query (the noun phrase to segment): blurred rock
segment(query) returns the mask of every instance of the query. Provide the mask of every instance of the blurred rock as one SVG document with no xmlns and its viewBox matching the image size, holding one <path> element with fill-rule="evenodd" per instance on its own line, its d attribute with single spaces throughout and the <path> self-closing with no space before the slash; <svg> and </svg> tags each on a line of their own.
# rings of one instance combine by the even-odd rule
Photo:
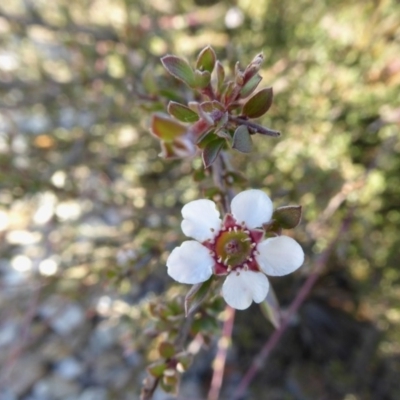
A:
<svg viewBox="0 0 400 400">
<path fill-rule="evenodd" d="M 60 335 L 65 336 L 69 334 L 84 322 L 85 316 L 81 307 L 75 303 L 69 303 L 64 299 L 55 295 L 46 300 L 46 302 L 39 308 L 39 313 L 47 322 L 52 329 Z"/>
<path fill-rule="evenodd" d="M 40 400 L 54 400 L 63 399 L 66 397 L 77 396 L 80 390 L 79 385 L 75 382 L 63 379 L 59 376 L 55 375 L 50 375 L 45 378 L 37 382 L 34 387 L 32 393 L 35 399 Z"/>
<path fill-rule="evenodd" d="M 61 377 L 67 380 L 71 380 L 77 378 L 84 370 L 84 368 L 82 364 L 74 358 L 72 356 L 61 361 L 56 365 L 55 372 Z"/>
<path fill-rule="evenodd" d="M 11 371 L 8 377 L 8 388 L 11 394 L 15 394 L 17 397 L 22 395 L 28 392 L 33 385 L 41 378 L 45 375 L 46 371 L 41 354 L 31 354 L 18 358 L 13 366 L 10 366 Z"/>
</svg>

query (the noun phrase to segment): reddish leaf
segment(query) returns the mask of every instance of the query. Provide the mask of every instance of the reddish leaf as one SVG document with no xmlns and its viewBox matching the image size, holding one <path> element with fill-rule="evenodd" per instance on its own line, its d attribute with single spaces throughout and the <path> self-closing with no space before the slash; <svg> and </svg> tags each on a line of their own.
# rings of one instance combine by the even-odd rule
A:
<svg viewBox="0 0 400 400">
<path fill-rule="evenodd" d="M 169 55 L 162 57 L 161 62 L 168 72 L 176 78 L 187 84 L 190 88 L 195 86 L 195 76 L 193 71 L 189 64 L 182 58 L 172 55 Z"/>
<path fill-rule="evenodd" d="M 292 229 L 296 227 L 300 223 L 302 214 L 302 206 L 285 206 L 284 207 L 280 207 L 275 210 L 273 214 L 272 219 L 276 221 L 282 229 Z"/>
<path fill-rule="evenodd" d="M 161 342 L 159 345 L 158 349 L 161 356 L 162 357 L 166 359 L 169 359 L 173 357 L 176 351 L 175 347 L 172 343 L 168 342 Z"/>
<path fill-rule="evenodd" d="M 248 82 L 244 85 L 240 91 L 240 98 L 245 98 L 251 95 L 257 87 L 261 81 L 263 79 L 262 78 L 259 74 L 255 74 L 252 78 L 250 78 Z"/>
<path fill-rule="evenodd" d="M 213 163 L 219 154 L 223 147 L 225 143 L 226 143 L 224 139 L 218 138 L 217 138 L 206 144 L 202 153 L 202 156 L 204 167 L 207 168 Z"/>
<path fill-rule="evenodd" d="M 188 107 L 179 103 L 172 101 L 170 101 L 168 105 L 168 111 L 170 115 L 183 122 L 189 122 L 187 123 L 195 122 L 199 120 L 199 118 L 198 114 Z"/>
<path fill-rule="evenodd" d="M 187 127 L 172 119 L 168 116 L 163 114 L 153 114 L 151 122 L 151 133 L 158 138 L 166 142 L 170 142 L 177 138 L 177 137 L 181 136 L 187 132 Z"/>
<path fill-rule="evenodd" d="M 248 100 L 243 107 L 242 113 L 250 118 L 257 118 L 263 115 L 268 111 L 272 104 L 273 97 L 273 93 L 272 88 L 266 88 L 261 90 Z"/>
</svg>

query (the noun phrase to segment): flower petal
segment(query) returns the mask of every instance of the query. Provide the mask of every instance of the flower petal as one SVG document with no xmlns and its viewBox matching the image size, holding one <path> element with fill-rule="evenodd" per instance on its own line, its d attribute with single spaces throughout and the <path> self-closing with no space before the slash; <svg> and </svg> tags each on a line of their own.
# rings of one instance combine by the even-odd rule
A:
<svg viewBox="0 0 400 400">
<path fill-rule="evenodd" d="M 208 249 L 196 241 L 184 241 L 180 247 L 177 247 L 172 251 L 167 260 L 168 273 L 172 278 L 181 283 L 190 284 L 195 284 L 203 282 L 209 279 L 212 275 L 215 262 Z"/>
<path fill-rule="evenodd" d="M 239 224 L 244 221 L 247 228 L 252 229 L 263 226 L 262 224 L 270 221 L 273 213 L 273 205 L 270 199 L 263 191 L 255 189 L 250 189 L 240 193 L 234 197 L 231 203 L 231 212 Z"/>
<path fill-rule="evenodd" d="M 188 203 L 182 208 L 182 213 L 183 219 L 181 226 L 183 233 L 187 236 L 202 242 L 206 241 L 208 239 L 213 239 L 218 233 L 221 227 L 220 213 L 218 211 L 214 202 L 206 199 L 201 199 L 199 200 L 195 200 Z"/>
<path fill-rule="evenodd" d="M 267 239 L 257 245 L 257 249 L 260 254 L 256 255 L 256 260 L 262 271 L 271 276 L 282 276 L 290 273 L 298 269 L 303 264 L 304 258 L 304 253 L 300 245 L 292 238 L 285 236 L 280 236 Z"/>
<path fill-rule="evenodd" d="M 248 270 L 247 272 L 243 270 L 239 272 L 233 271 L 227 277 L 222 287 L 222 294 L 227 304 L 236 309 L 243 310 L 249 307 L 253 301 L 259 303 L 266 298 L 269 288 L 269 282 L 266 276 L 262 273 Z"/>
</svg>

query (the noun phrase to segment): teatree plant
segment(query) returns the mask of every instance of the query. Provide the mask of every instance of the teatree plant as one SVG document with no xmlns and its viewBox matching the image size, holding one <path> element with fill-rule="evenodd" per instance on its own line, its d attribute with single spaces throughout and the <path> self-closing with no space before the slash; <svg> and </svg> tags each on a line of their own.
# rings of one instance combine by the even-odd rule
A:
<svg viewBox="0 0 400 400">
<path fill-rule="evenodd" d="M 241 190 L 247 183 L 246 177 L 232 167 L 229 158 L 232 152 L 250 153 L 253 147 L 252 136 L 257 134 L 274 138 L 281 136 L 279 132 L 263 126 L 254 120 L 264 115 L 271 108 L 273 97 L 273 88 L 258 88 L 262 78 L 259 73 L 264 55 L 259 54 L 243 69 L 236 63 L 232 76 L 228 75 L 212 48 L 208 46 L 198 54 L 194 68 L 183 58 L 173 55 L 165 55 L 161 61 L 167 72 L 190 88 L 192 101 L 183 104 L 169 100 L 166 113 L 154 113 L 151 120 L 151 133 L 160 141 L 161 151 L 160 156 L 166 159 L 180 159 L 202 157 L 203 172 L 193 171 L 193 178 L 196 182 L 205 181 L 204 197 L 190 202 L 182 208 L 182 231 L 189 238 L 171 252 L 166 262 L 167 272 L 176 282 L 191 285 L 184 299 L 177 297 L 168 302 L 150 304 L 150 311 L 155 320 L 152 334 L 157 345 L 159 359 L 148 366 L 148 377 L 143 384 L 142 399 L 150 399 L 158 384 L 167 392 L 178 393 L 180 374 L 189 368 L 192 357 L 186 347 L 190 339 L 198 335 L 207 343 L 220 334 L 218 316 L 225 307 L 241 310 L 247 310 L 253 302 L 260 304 L 262 310 L 275 326 L 279 323 L 279 309 L 267 276 L 282 276 L 295 271 L 303 264 L 304 254 L 300 245 L 291 237 L 282 235 L 282 230 L 295 228 L 301 220 L 301 206 L 287 206 L 273 209 L 272 201 L 262 188 L 249 188 Z M 144 82 L 148 88 L 154 87 L 148 78 Z"/>
</svg>

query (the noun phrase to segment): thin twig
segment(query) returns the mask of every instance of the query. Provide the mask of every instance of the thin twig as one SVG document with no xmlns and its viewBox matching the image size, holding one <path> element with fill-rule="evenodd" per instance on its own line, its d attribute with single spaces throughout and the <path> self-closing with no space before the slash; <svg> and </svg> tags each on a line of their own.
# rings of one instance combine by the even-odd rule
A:
<svg viewBox="0 0 400 400">
<path fill-rule="evenodd" d="M 269 136 L 274 137 L 278 137 L 281 135 L 279 131 L 273 130 L 269 128 L 267 128 L 243 118 L 229 116 L 229 120 L 238 124 L 247 126 L 250 129 L 250 133 L 258 133 Z"/>
<path fill-rule="evenodd" d="M 312 272 L 304 283 L 297 295 L 291 304 L 278 329 L 274 331 L 265 344 L 258 356 L 254 359 L 252 364 L 241 381 L 234 395 L 232 400 L 236 400 L 241 397 L 253 379 L 258 371 L 264 364 L 266 360 L 279 341 L 289 324 L 291 320 L 305 300 L 319 277 L 327 262 L 338 240 L 348 228 L 352 215 L 351 210 L 345 219 L 344 219 L 338 232 L 334 239 L 330 243 L 328 247 L 320 254 L 316 261 Z"/>
<path fill-rule="evenodd" d="M 231 338 L 235 316 L 235 309 L 234 309 L 227 305 L 225 311 L 225 318 L 223 327 L 222 334 L 218 342 L 218 348 L 216 356 L 213 363 L 213 375 L 209 392 L 208 396 L 208 400 L 218 400 L 223 380 L 225 366 L 228 348 L 229 348 L 231 342 Z"/>
</svg>

